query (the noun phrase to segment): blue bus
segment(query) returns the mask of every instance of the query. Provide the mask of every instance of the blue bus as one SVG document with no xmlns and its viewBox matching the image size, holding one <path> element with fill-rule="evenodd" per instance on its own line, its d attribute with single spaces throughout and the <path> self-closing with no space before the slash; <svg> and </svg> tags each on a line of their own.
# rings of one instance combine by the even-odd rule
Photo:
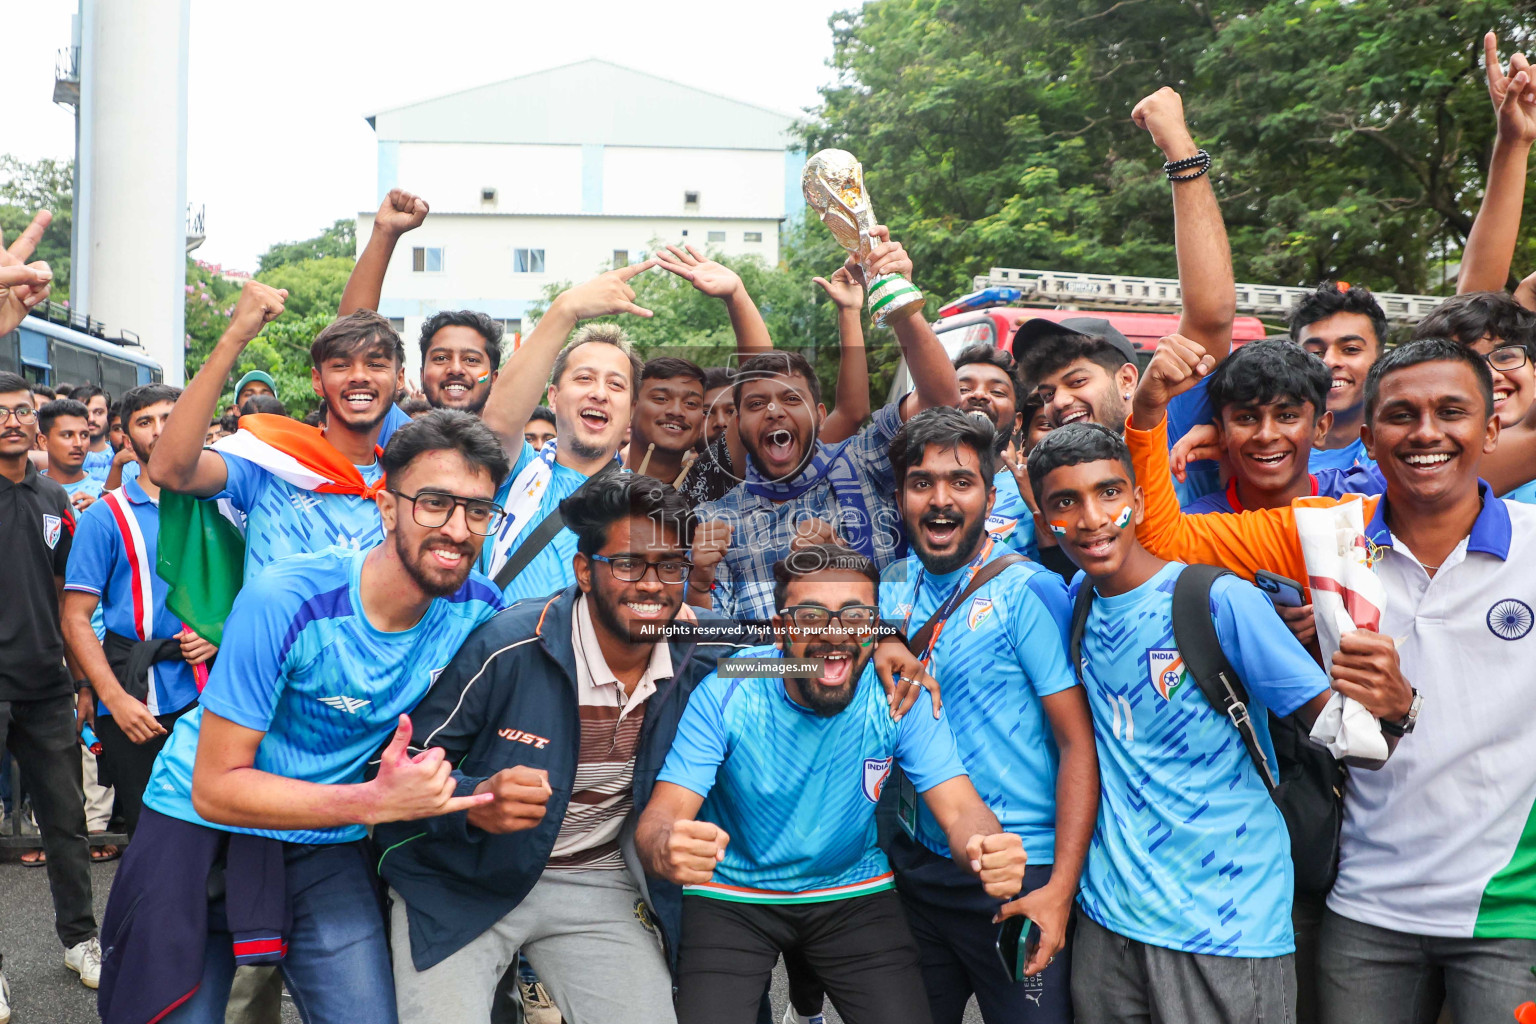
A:
<svg viewBox="0 0 1536 1024">
<path fill-rule="evenodd" d="M 134 387 L 163 380 L 162 366 L 147 356 L 134 338 L 107 339 L 100 323 L 50 302 L 32 311 L 13 332 L 0 337 L 0 370 L 18 373 L 33 383 L 54 386 L 62 383 L 97 385 L 116 398 Z"/>
</svg>

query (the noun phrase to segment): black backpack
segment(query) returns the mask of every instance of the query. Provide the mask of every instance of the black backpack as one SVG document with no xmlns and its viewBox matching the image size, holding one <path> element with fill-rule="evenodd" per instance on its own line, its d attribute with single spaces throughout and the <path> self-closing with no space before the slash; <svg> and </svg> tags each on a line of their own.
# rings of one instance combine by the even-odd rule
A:
<svg viewBox="0 0 1536 1024">
<path fill-rule="evenodd" d="M 1345 769 L 1324 749 L 1312 743 L 1300 722 L 1270 714 L 1269 724 L 1278 770 L 1274 771 L 1258 740 L 1248 709 L 1249 696 L 1242 681 L 1223 653 L 1210 611 L 1210 590 L 1216 580 L 1230 571 L 1209 565 L 1188 565 L 1178 578 L 1172 600 L 1172 617 L 1175 642 L 1184 666 L 1210 704 L 1231 720 L 1271 796 L 1283 815 L 1290 835 L 1297 892 L 1308 895 L 1323 896 L 1330 890 L 1337 872 Z M 1095 589 L 1085 578 L 1077 594 L 1070 636 L 1070 654 L 1077 677 L 1082 682 L 1082 639 Z"/>
</svg>

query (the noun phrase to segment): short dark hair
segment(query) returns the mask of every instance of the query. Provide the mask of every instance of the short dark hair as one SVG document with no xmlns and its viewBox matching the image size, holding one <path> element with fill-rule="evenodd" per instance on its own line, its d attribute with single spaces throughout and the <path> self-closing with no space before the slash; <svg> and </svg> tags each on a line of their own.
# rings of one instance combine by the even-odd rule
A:
<svg viewBox="0 0 1536 1024">
<path fill-rule="evenodd" d="M 1050 431 L 1031 451 L 1026 462 L 1031 486 L 1038 500 L 1044 501 L 1042 489 L 1044 479 L 1051 472 L 1059 468 L 1099 461 L 1119 461 L 1125 470 L 1129 481 L 1134 484 L 1135 472 L 1129 450 L 1122 436 L 1096 423 L 1076 422 Z"/>
<path fill-rule="evenodd" d="M 528 421 L 530 423 L 535 420 L 541 420 L 546 421 L 553 426 L 556 422 L 554 411 L 550 407 L 543 405 L 539 405 L 529 414 Z"/>
<path fill-rule="evenodd" d="M 655 379 L 662 380 L 684 377 L 697 381 L 700 385 L 702 390 L 705 386 L 705 371 L 689 360 L 676 357 L 655 357 L 644 362 L 639 380 L 642 382 Z"/>
<path fill-rule="evenodd" d="M 480 335 L 484 341 L 487 357 L 492 369 L 498 369 L 500 365 L 503 330 L 502 324 L 485 313 L 471 310 L 444 310 L 434 314 L 423 322 L 419 341 L 421 356 L 425 360 L 431 342 L 437 332 L 446 326 L 460 326 L 470 328 Z"/>
<path fill-rule="evenodd" d="M 966 445 L 976 452 L 984 485 L 990 488 L 997 470 L 997 454 L 994 446 L 995 432 L 991 424 L 951 407 L 941 406 L 924 409 L 902 425 L 890 443 L 889 452 L 897 489 L 902 488 L 910 465 L 921 460 L 930 446 L 943 450 Z"/>
<path fill-rule="evenodd" d="M 40 396 L 46 401 L 50 401 L 57 397 L 57 393 L 51 387 L 41 384 L 31 384 L 18 376 L 13 374 L 17 379 L 22 380 L 29 385 L 24 389 L 36 396 Z"/>
<path fill-rule="evenodd" d="M 1414 327 L 1412 338 L 1445 338 L 1470 347 L 1488 337 L 1504 343 L 1525 347 L 1528 353 L 1536 346 L 1536 314 L 1524 308 L 1506 294 L 1485 291 L 1461 294 L 1447 299 L 1437 306 Z"/>
<path fill-rule="evenodd" d="M 426 399 L 418 397 L 409 397 L 397 404 L 401 412 L 408 416 L 413 418 L 419 414 L 430 411 L 433 407 Z"/>
<path fill-rule="evenodd" d="M 1331 384 L 1331 372 L 1318 357 L 1288 341 L 1267 339 L 1249 342 L 1236 348 L 1212 373 L 1208 387 L 1208 397 L 1219 423 L 1223 410 L 1229 405 L 1263 405 L 1287 398 L 1312 404 L 1314 417 L 1321 417 L 1326 410 L 1326 403 Z"/>
<path fill-rule="evenodd" d="M 565 498 L 559 506 L 566 525 L 578 538 L 577 550 L 588 557 L 598 553 L 607 542 L 609 528 L 616 522 L 631 517 L 648 517 L 657 521 L 661 527 L 675 529 L 684 548 L 691 548 L 696 522 L 694 512 L 685 497 L 674 488 L 652 477 L 620 471 L 593 482 L 584 488 L 581 495 Z"/>
<path fill-rule="evenodd" d="M 957 372 L 965 366 L 975 364 L 984 364 L 996 367 L 1005 373 L 1014 390 L 1016 407 L 1025 390 L 1020 379 L 1018 363 L 1008 351 L 986 342 L 975 342 L 962 349 L 954 359 L 953 364 Z"/>
<path fill-rule="evenodd" d="M 98 395 L 104 397 L 109 408 L 112 403 L 111 395 L 104 389 L 89 383 L 75 387 L 70 393 L 70 398 L 84 405 L 88 406 L 91 400 Z"/>
<path fill-rule="evenodd" d="M 732 382 L 733 400 L 740 407 L 742 389 L 747 382 L 772 375 L 801 376 L 808 382 L 813 406 L 821 402 L 821 392 L 820 383 L 813 368 L 807 359 L 798 353 L 785 350 L 775 350 L 754 355 L 742 362 L 734 374 Z"/>
<path fill-rule="evenodd" d="M 1290 313 L 1288 324 L 1292 340 L 1299 342 L 1302 329 L 1316 322 L 1339 313 L 1351 313 L 1365 316 L 1370 320 L 1376 339 L 1378 355 L 1384 350 L 1388 335 L 1388 323 L 1384 312 L 1368 288 L 1340 284 L 1332 281 L 1324 281 L 1310 293 L 1299 300 Z"/>
<path fill-rule="evenodd" d="M 269 414 L 287 416 L 286 406 L 275 395 L 262 393 L 254 395 L 241 404 L 239 411 L 241 415 L 262 414 Z"/>
<path fill-rule="evenodd" d="M 398 365 L 403 365 L 405 358 L 404 343 L 388 320 L 372 310 L 361 309 L 346 316 L 338 317 L 318 333 L 312 342 L 310 353 L 312 365 L 318 368 L 325 360 L 336 357 L 350 357 L 360 350 L 377 346 L 387 350 Z"/>
<path fill-rule="evenodd" d="M 1044 377 L 1060 371 L 1080 359 L 1086 359 L 1102 368 L 1112 377 L 1127 363 L 1126 355 L 1108 340 L 1084 335 L 1078 332 L 1064 331 L 1042 335 L 1026 350 L 1019 365 L 1021 377 L 1030 385 L 1037 385 Z"/>
<path fill-rule="evenodd" d="M 498 489 L 510 471 L 510 465 L 503 447 L 492 431 L 474 415 L 454 410 L 435 410 L 427 415 L 400 426 L 392 435 L 380 458 L 381 465 L 387 477 L 396 477 L 419 456 L 430 451 L 454 450 L 473 467 L 486 469 Z"/>
<path fill-rule="evenodd" d="M 724 387 L 730 387 L 733 382 L 733 373 L 728 367 L 709 367 L 704 370 L 704 378 L 703 385 L 706 392 Z"/>
<path fill-rule="evenodd" d="M 239 413 L 228 413 L 210 423 L 210 430 L 215 424 L 227 434 L 235 434 L 239 429 Z M 311 415 L 318 417 L 318 412 L 312 411 Z M 304 422 L 308 423 L 307 417 Z"/>
<path fill-rule="evenodd" d="M 558 386 L 566 370 L 570 355 L 576 348 L 589 343 L 611 344 L 628 357 L 631 369 L 630 379 L 631 393 L 637 387 L 643 370 L 643 363 L 633 350 L 633 345 L 628 335 L 618 324 L 605 322 L 590 323 L 576 332 L 557 354 L 552 369 L 550 383 Z"/>
<path fill-rule="evenodd" d="M 132 388 L 124 394 L 118 406 L 118 417 L 123 429 L 127 431 L 127 425 L 139 410 L 161 402 L 169 401 L 174 403 L 182 393 L 182 388 L 162 383 L 153 383 Z"/>
<path fill-rule="evenodd" d="M 18 374 L 7 371 L 0 371 L 0 393 L 28 392 L 30 394 L 40 393 L 43 386 L 34 384 Z"/>
<path fill-rule="evenodd" d="M 839 544 L 820 544 L 801 548 L 776 561 L 773 567 L 775 611 L 783 608 L 788 588 L 794 581 L 828 571 L 858 572 L 870 580 L 878 600 L 881 575 L 872 560 L 859 552 Z"/>
<path fill-rule="evenodd" d="M 1365 421 L 1371 422 L 1380 396 L 1381 381 L 1389 374 L 1428 362 L 1447 362 L 1464 364 L 1472 369 L 1484 401 L 1486 416 L 1492 416 L 1494 403 L 1492 375 L 1485 358 L 1468 347 L 1445 338 L 1423 338 L 1410 341 L 1391 350 L 1374 363 L 1366 377 L 1364 396 Z"/>
<path fill-rule="evenodd" d="M 1023 420 L 1023 427 L 1027 432 L 1031 419 L 1044 408 L 1044 398 L 1037 390 L 1029 389 L 1018 402 L 1018 410 Z"/>
<path fill-rule="evenodd" d="M 67 383 L 62 383 L 55 389 L 56 397 L 63 398 L 68 397 L 72 397 L 72 393 L 74 389 L 74 385 Z"/>
<path fill-rule="evenodd" d="M 55 399 L 43 404 L 38 411 L 38 428 L 41 434 L 47 435 L 58 418 L 75 417 L 88 420 L 89 414 L 85 404 L 77 400 L 65 398 L 66 399 Z"/>
</svg>

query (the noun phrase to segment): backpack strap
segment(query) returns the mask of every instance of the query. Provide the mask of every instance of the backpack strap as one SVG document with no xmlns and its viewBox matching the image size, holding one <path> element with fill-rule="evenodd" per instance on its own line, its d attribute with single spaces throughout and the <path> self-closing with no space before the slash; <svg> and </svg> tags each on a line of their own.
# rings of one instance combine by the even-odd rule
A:
<svg viewBox="0 0 1536 1024">
<path fill-rule="evenodd" d="M 1075 599 L 1069 641 L 1069 652 L 1074 672 L 1079 683 L 1083 683 L 1081 646 L 1087 619 L 1091 610 L 1094 594 L 1094 587 L 1092 581 L 1084 575 Z"/>
<path fill-rule="evenodd" d="M 1228 570 L 1210 565 L 1188 565 L 1177 579 L 1172 600 L 1172 614 L 1174 639 L 1185 668 L 1212 707 L 1224 714 L 1236 728 L 1268 791 L 1273 795 L 1277 784 L 1268 759 L 1259 741 L 1248 709 L 1249 695 L 1241 679 L 1222 651 L 1210 607 L 1210 592 L 1215 581 L 1225 575 L 1232 575 Z M 1080 638 L 1080 630 L 1073 635 L 1075 640 Z"/>
</svg>

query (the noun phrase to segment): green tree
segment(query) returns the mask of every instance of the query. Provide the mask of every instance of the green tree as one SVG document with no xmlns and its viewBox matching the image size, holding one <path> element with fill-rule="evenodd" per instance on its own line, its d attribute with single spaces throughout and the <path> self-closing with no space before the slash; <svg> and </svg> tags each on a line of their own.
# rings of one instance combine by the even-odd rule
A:
<svg viewBox="0 0 1536 1024">
<path fill-rule="evenodd" d="M 1161 275 L 1174 273 L 1171 209 L 1157 151 L 1128 118 L 1135 101 L 1166 83 L 1183 92 L 1193 132 L 1215 157 L 1213 173 L 1231 233 L 1239 280 L 1301 285 L 1336 276 L 1385 290 L 1424 291 L 1440 284 L 1435 263 L 1463 245 L 1486 168 L 1494 127 L 1480 69 L 1481 36 L 1490 27 L 1514 50 L 1529 41 L 1532 0 L 1211 0 L 876 0 L 832 18 L 836 80 L 802 130 L 808 148 L 843 147 L 861 157 L 877 212 L 913 252 L 922 285 L 944 296 L 969 290 L 969 278 L 993 265 Z"/>
<path fill-rule="evenodd" d="M 336 257 L 354 260 L 356 253 L 356 234 L 355 219 L 342 218 L 313 238 L 296 242 L 286 242 L 274 244 L 259 258 L 258 273 L 269 272 L 287 264 L 330 257 Z"/>
<path fill-rule="evenodd" d="M 29 225 L 36 211 L 47 209 L 53 213 L 53 219 L 37 248 L 33 259 L 47 261 L 55 276 L 49 297 L 54 301 L 67 302 L 70 292 L 70 252 L 73 196 L 72 187 L 73 163 L 45 158 L 34 162 L 26 162 L 9 155 L 0 155 L 0 229 L 7 244 Z"/>
<path fill-rule="evenodd" d="M 283 264 L 257 274 L 256 279 L 278 289 L 288 289 L 289 295 L 285 307 L 285 316 L 290 313 L 302 318 L 317 313 L 324 312 L 334 315 L 339 306 L 346 283 L 356 262 L 349 256 L 326 256 Z"/>
</svg>

